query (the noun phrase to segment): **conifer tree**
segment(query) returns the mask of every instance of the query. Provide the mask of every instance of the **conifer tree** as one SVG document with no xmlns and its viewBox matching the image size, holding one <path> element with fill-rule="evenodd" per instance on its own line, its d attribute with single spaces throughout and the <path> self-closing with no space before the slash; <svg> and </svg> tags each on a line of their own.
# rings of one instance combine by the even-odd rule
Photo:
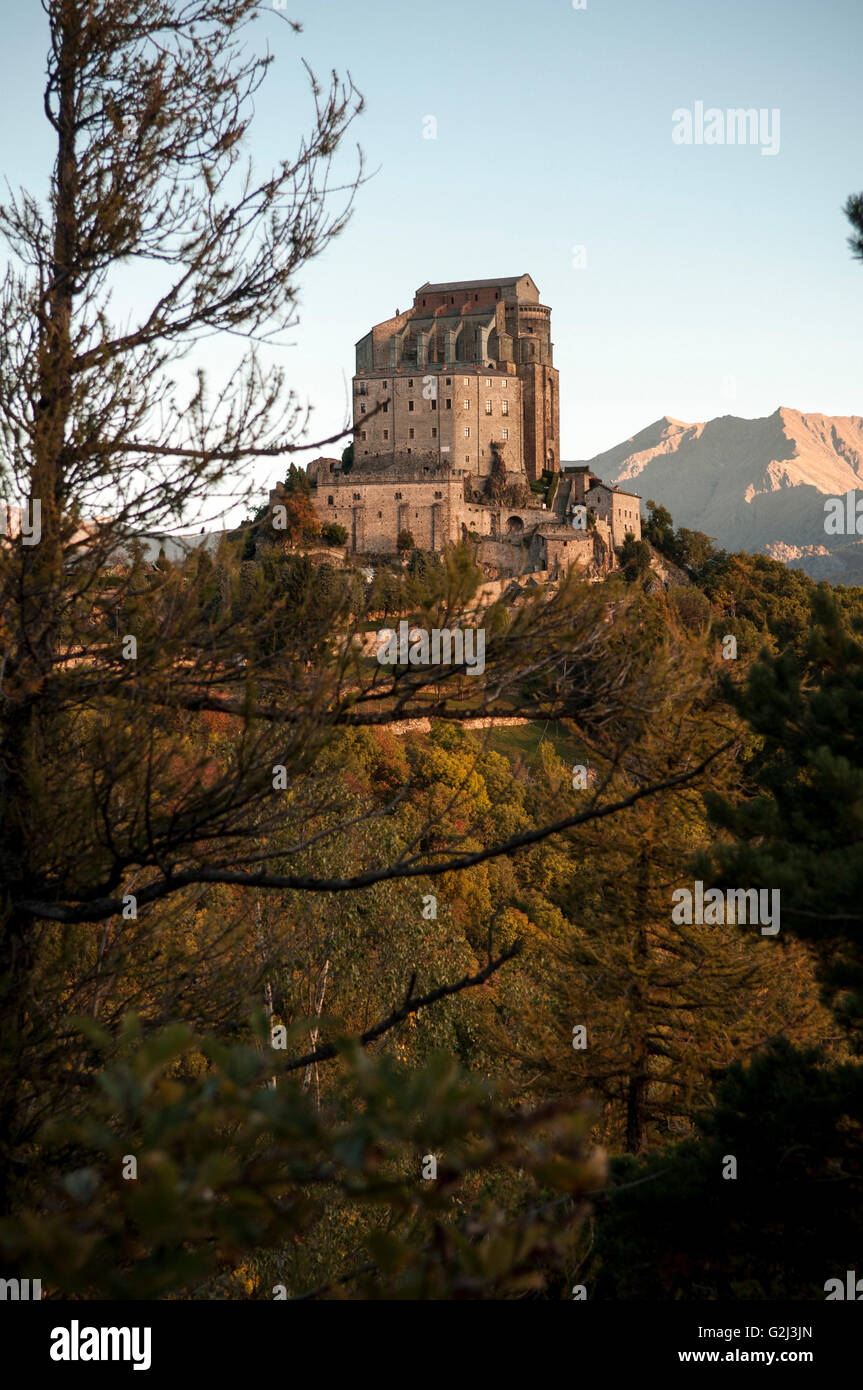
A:
<svg viewBox="0 0 863 1390">
<path fill-rule="evenodd" d="M 846 202 L 844 211 L 854 230 L 848 240 L 854 259 L 863 260 L 863 192 L 858 194 L 850 195 Z"/>
<path fill-rule="evenodd" d="M 549 962 L 554 1008 L 552 1017 L 533 1017 L 533 1032 L 543 1047 L 527 1052 L 527 1072 L 542 1071 L 544 1089 L 598 1095 L 604 1103 L 601 1139 L 615 1151 L 642 1154 L 689 1130 L 696 1114 L 712 1102 L 717 1083 L 729 1065 L 790 1028 L 801 1041 L 820 1041 L 831 1020 L 816 1004 L 811 963 L 801 949 L 788 952 L 753 929 L 674 921 L 672 892 L 693 883 L 695 853 L 710 844 L 711 831 L 700 790 L 673 788 L 646 803 L 641 802 L 615 819 L 613 835 L 598 824 L 572 833 L 570 876 L 556 898 L 571 924 L 552 941 Z M 674 662 L 666 668 L 666 701 L 630 756 L 640 775 L 661 780 L 682 742 L 695 750 L 715 742 L 718 726 L 733 737 L 735 722 L 707 679 L 714 646 L 696 633 L 687 647 L 675 646 Z M 732 754 L 711 767 L 710 788 L 714 796 L 722 787 L 730 798 L 740 778 Z"/>
<path fill-rule="evenodd" d="M 863 856 L 860 815 L 863 798 L 863 613 L 821 585 L 813 593 L 809 637 L 803 651 L 764 652 L 729 696 L 751 730 L 742 797 L 717 787 L 706 795 L 716 838 L 710 852 L 701 853 L 695 870 L 716 885 L 779 889 L 782 939 L 811 954 L 835 1024 L 811 1031 L 789 1015 L 785 1023 L 786 1037 L 730 1068 L 713 1107 L 696 1117 L 698 1142 L 686 1141 L 641 1164 L 615 1163 L 609 1196 L 599 1205 L 591 1272 L 597 1296 L 615 1298 L 825 1298 L 828 1282 L 857 1267 L 863 1205 L 863 1066 L 843 1057 L 843 1042 L 859 1056 L 863 1042 L 863 957 L 860 902 L 863 895 Z M 784 948 L 779 968 L 785 976 L 790 952 Z"/>
</svg>

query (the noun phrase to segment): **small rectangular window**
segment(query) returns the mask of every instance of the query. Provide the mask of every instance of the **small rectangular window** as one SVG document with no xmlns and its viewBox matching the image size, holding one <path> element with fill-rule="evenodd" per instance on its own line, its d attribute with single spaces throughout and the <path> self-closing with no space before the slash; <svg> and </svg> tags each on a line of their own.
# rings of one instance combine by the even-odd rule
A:
<svg viewBox="0 0 863 1390">
<path fill-rule="evenodd" d="M 471 435 L 471 427 L 467 426 L 464 431 L 464 436 L 469 439 Z"/>
<path fill-rule="evenodd" d="M 504 441 L 507 441 L 509 437 L 508 429 L 504 428 L 502 431 L 502 437 Z"/>
<path fill-rule="evenodd" d="M 366 412 L 366 407 L 365 403 L 361 403 L 360 408 L 360 413 L 365 414 Z"/>
<path fill-rule="evenodd" d="M 492 415 L 492 400 L 488 399 L 485 403 L 485 415 Z"/>
<path fill-rule="evenodd" d="M 488 388 L 492 385 L 492 379 L 490 378 L 486 378 L 486 382 L 485 383 Z"/>
<path fill-rule="evenodd" d="M 408 404 L 409 413 L 414 411 L 414 401 L 410 400 Z"/>
<path fill-rule="evenodd" d="M 437 401 L 438 400 L 434 399 L 430 401 L 431 410 L 436 412 L 437 408 Z"/>
<path fill-rule="evenodd" d="M 509 403 L 506 399 L 501 402 L 501 411 L 503 415 L 508 415 L 509 411 Z"/>
<path fill-rule="evenodd" d="M 446 398 L 445 407 L 449 411 L 452 407 L 452 402 L 451 398 Z"/>
<path fill-rule="evenodd" d="M 432 438 L 436 438 L 437 436 L 437 429 L 436 427 L 432 427 Z"/>
<path fill-rule="evenodd" d="M 414 380 L 412 379 L 408 379 L 408 384 L 409 388 L 412 388 L 414 384 Z"/>
<path fill-rule="evenodd" d="M 450 378 L 446 378 L 446 383 L 447 387 L 452 385 L 452 379 Z"/>
<path fill-rule="evenodd" d="M 385 429 L 383 432 L 383 436 L 384 440 L 388 440 L 389 438 L 389 431 Z"/>
<path fill-rule="evenodd" d="M 382 408 L 383 413 L 388 413 L 388 402 L 384 402 Z"/>
<path fill-rule="evenodd" d="M 412 440 L 414 437 L 415 432 L 413 428 L 409 428 L 409 436 Z"/>
<path fill-rule="evenodd" d="M 463 400 L 463 408 L 466 412 L 470 410 L 470 400 Z"/>
</svg>

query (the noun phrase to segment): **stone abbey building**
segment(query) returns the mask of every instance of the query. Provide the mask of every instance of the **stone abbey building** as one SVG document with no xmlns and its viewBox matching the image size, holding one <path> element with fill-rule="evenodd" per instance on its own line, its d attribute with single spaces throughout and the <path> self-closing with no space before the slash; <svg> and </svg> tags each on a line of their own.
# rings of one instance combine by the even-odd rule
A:
<svg viewBox="0 0 863 1390">
<path fill-rule="evenodd" d="M 627 531 L 640 538 L 639 498 L 606 486 L 584 468 L 561 473 L 559 379 L 553 360 L 550 313 L 530 275 L 498 279 L 425 284 L 416 291 L 412 307 L 374 326 L 357 344 L 353 391 L 353 467 L 346 472 L 338 460 L 318 459 L 308 469 L 320 521 L 339 523 L 347 530 L 349 551 L 361 554 L 394 553 L 400 533 L 408 531 L 418 547 L 435 550 L 470 537 L 479 543 L 480 562 L 508 573 L 566 568 L 577 562 L 592 573 L 610 570 Z M 577 508 L 586 508 L 590 524 L 575 530 Z"/>
<path fill-rule="evenodd" d="M 354 385 L 355 464 L 362 465 L 405 455 L 429 463 L 447 463 L 477 477 L 489 476 L 492 462 L 492 442 L 497 443 L 508 470 L 537 481 L 544 470 L 554 471 L 559 465 L 559 389 L 551 339 L 551 310 L 539 302 L 539 293 L 529 274 L 501 280 L 426 284 L 416 292 L 413 308 L 375 326 L 357 345 Z M 382 412 L 371 417 L 371 409 L 387 397 L 391 398 Z"/>
</svg>

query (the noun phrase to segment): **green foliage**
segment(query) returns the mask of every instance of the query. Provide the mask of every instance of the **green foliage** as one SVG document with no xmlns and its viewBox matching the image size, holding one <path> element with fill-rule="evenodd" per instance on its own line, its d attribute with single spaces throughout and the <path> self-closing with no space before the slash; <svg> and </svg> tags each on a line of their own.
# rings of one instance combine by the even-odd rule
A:
<svg viewBox="0 0 863 1390">
<path fill-rule="evenodd" d="M 302 1252 L 328 1214 L 338 1211 L 355 1238 L 344 1269 L 329 1265 L 329 1282 L 354 1268 L 360 1293 L 368 1298 L 508 1297 L 541 1290 L 565 1267 L 578 1229 L 580 1199 L 603 1179 L 603 1166 L 586 1157 L 587 1113 L 575 1106 L 537 1117 L 502 1105 L 483 1083 L 462 1077 L 449 1057 L 439 1054 L 412 1068 L 344 1044 L 342 1101 L 320 1111 L 291 1074 L 280 1078 L 279 1052 L 264 1043 L 229 1046 L 178 1024 L 143 1040 L 136 1019 L 125 1022 L 116 1059 L 95 1068 L 83 1112 L 74 1120 L 47 1121 L 38 1139 L 43 1160 L 28 1181 L 29 1202 L 14 1221 L 0 1221 L 0 1243 L 5 1267 L 37 1272 L 50 1291 L 62 1297 L 139 1299 L 195 1295 L 203 1285 L 242 1268 L 250 1249 L 273 1254 L 266 1266 L 272 1286 L 251 1288 L 252 1296 L 271 1298 L 275 1283 L 286 1284 L 290 1296 L 305 1293 L 315 1271 Z M 509 1211 L 503 1210 L 494 1190 L 515 1169 L 521 1176 Z M 109 1035 L 89 1022 L 85 1030 L 97 1054 L 114 1050 Z M 551 1219 L 532 1209 L 562 1193 L 567 1200 Z M 441 1154 L 436 1180 L 422 1177 L 425 1157 Z M 128 1176 L 129 1158 L 137 1160 L 137 1176 Z"/>
<path fill-rule="evenodd" d="M 592 1298 L 620 1300 L 823 1300 L 825 1281 L 858 1267 L 863 1234 L 863 1134 L 863 1068 L 846 1066 L 826 1071 L 815 1050 L 801 1051 L 781 1040 L 746 1065 L 734 1063 L 720 1089 L 715 1110 L 698 1117 L 698 1139 L 682 1142 L 640 1163 L 628 1158 L 613 1161 L 611 1190 L 597 1205 L 593 1245 L 586 1274 Z M 727 1177 L 729 1156 L 736 1160 L 736 1177 Z"/>
<path fill-rule="evenodd" d="M 777 969 L 778 944 L 731 928 L 673 923 L 671 913 L 671 888 L 690 878 L 693 855 L 709 846 L 712 831 L 701 798 L 687 789 L 671 788 L 618 814 L 613 837 L 589 827 L 571 832 L 568 855 L 554 859 L 548 846 L 531 853 L 542 869 L 532 883 L 563 915 L 562 925 L 552 916 L 539 967 L 547 983 L 524 1020 L 507 1019 L 498 1044 L 523 1059 L 524 1071 L 545 1094 L 583 1092 L 603 1099 L 602 1140 L 617 1151 L 642 1152 L 662 1149 L 676 1133 L 687 1132 L 697 1111 L 712 1103 L 717 1079 L 732 1061 L 788 1027 L 804 1041 L 818 1041 L 830 1028 L 830 1017 L 815 1004 L 811 964 L 802 950 L 784 952 Z M 696 757 L 707 747 L 713 719 L 724 715 L 716 690 L 710 703 L 704 673 L 711 659 L 703 633 L 697 632 L 670 657 L 664 680 L 665 700 L 652 725 L 638 740 L 640 777 L 654 784 L 663 782 L 683 745 Z M 567 768 L 547 754 L 544 772 L 554 792 L 574 801 L 589 791 L 572 787 Z M 712 786 L 737 792 L 738 780 L 733 759 L 712 764 Z M 634 785 L 627 777 L 613 777 L 609 795 L 623 800 Z M 573 1027 L 587 1029 L 579 1047 L 573 1043 Z M 598 775 L 605 774 L 594 758 L 584 757 Z M 531 917 L 537 918 L 536 898 L 530 900 Z"/>
<path fill-rule="evenodd" d="M 306 470 L 291 463 L 282 485 L 287 495 L 300 494 L 306 497 L 310 496 L 310 482 Z"/>
<path fill-rule="evenodd" d="M 668 559 L 674 559 L 675 547 L 675 535 L 673 522 L 670 512 L 664 507 L 651 500 L 647 501 L 648 516 L 642 527 L 642 535 L 663 555 Z"/>
<path fill-rule="evenodd" d="M 843 210 L 853 229 L 852 235 L 848 239 L 848 243 L 854 258 L 863 261 L 863 192 L 848 196 Z"/>
<path fill-rule="evenodd" d="M 827 1279 L 842 1278 L 857 1264 L 863 1206 L 863 1067 L 844 1062 L 835 1029 L 821 1022 L 817 1033 L 825 1042 L 816 1051 L 778 1038 L 749 1062 L 730 1066 L 713 1108 L 696 1118 L 697 1137 L 644 1160 L 614 1163 L 615 1187 L 598 1210 L 596 1239 L 589 1257 L 596 1296 L 608 1298 L 741 1299 L 822 1299 Z M 863 629 L 856 596 L 810 586 L 809 631 L 795 630 L 797 649 L 764 652 L 728 696 L 751 730 L 743 797 L 718 788 L 706 794 L 707 807 L 723 838 L 696 858 L 693 871 L 710 883 L 780 890 L 785 979 L 795 937 L 813 954 L 824 998 L 855 1052 L 863 1050 L 863 950 L 861 944 L 863 757 L 859 733 L 863 714 Z M 771 606 L 775 576 L 768 566 L 763 621 L 777 626 L 788 614 Z M 802 1032 L 785 1018 L 784 1028 L 799 1045 Z M 737 1177 L 725 1176 L 730 1157 L 737 1163 Z"/>
<path fill-rule="evenodd" d="M 793 570 L 767 556 L 741 553 L 729 554 L 723 552 L 704 563 L 695 576 L 696 581 L 719 612 L 713 630 L 717 637 L 729 632 L 737 636 L 739 650 L 754 658 L 763 646 L 773 651 L 790 648 L 799 651 L 805 646 L 811 626 L 811 606 L 817 585 L 803 572 Z"/>
<path fill-rule="evenodd" d="M 709 631 L 714 619 L 714 611 L 706 595 L 694 585 L 674 585 L 668 591 L 665 600 L 669 610 L 684 627 L 692 632 Z"/>
<path fill-rule="evenodd" d="M 722 882 L 781 889 L 782 930 L 811 942 L 817 954 L 825 995 L 859 1050 L 863 1049 L 863 953 L 860 904 L 863 899 L 863 622 L 847 614 L 825 585 L 815 590 L 810 618 L 811 628 L 803 653 L 766 654 L 750 668 L 745 685 L 731 696 L 760 741 L 747 769 L 754 794 L 739 803 L 714 795 L 707 800 L 718 826 L 734 835 L 733 843 L 717 845 L 713 867 Z"/>
<path fill-rule="evenodd" d="M 336 546 L 342 546 L 346 544 L 348 537 L 347 529 L 338 523 L 324 523 L 321 528 L 321 538 L 327 545 Z"/>
<path fill-rule="evenodd" d="M 631 533 L 627 533 L 620 551 L 620 564 L 626 583 L 635 583 L 643 580 L 651 572 L 651 548 L 648 542 L 644 540 L 636 540 Z"/>
<path fill-rule="evenodd" d="M 642 527 L 642 538 L 648 542 L 665 558 L 694 576 L 700 574 L 704 566 L 718 554 L 711 540 L 705 533 L 680 527 L 675 531 L 671 514 L 666 508 L 649 499 L 647 504 L 648 516 Z"/>
<path fill-rule="evenodd" d="M 432 581 L 432 577 L 440 574 L 442 569 L 442 560 L 439 552 L 431 552 L 415 547 L 410 553 L 407 562 L 407 571 L 411 578 L 417 583 L 418 589 L 424 592 Z"/>
</svg>

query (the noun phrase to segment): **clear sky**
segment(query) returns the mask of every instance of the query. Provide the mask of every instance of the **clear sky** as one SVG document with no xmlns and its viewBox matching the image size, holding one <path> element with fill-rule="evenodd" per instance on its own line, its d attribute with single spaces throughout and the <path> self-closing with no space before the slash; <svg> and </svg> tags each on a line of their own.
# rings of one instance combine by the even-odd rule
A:
<svg viewBox="0 0 863 1390">
<path fill-rule="evenodd" d="M 314 427 L 323 437 L 344 420 L 355 342 L 372 324 L 407 306 L 423 281 L 531 274 L 549 305 L 561 384 L 562 457 L 589 458 L 666 414 L 692 422 L 724 414 L 765 415 L 781 405 L 839 415 L 863 415 L 863 266 L 850 260 L 842 203 L 863 186 L 862 0 L 588 0 L 581 10 L 569 0 L 364 0 L 289 0 L 286 13 L 304 25 L 299 37 L 267 12 L 256 29 L 277 55 L 265 92 L 257 97 L 251 152 L 261 166 L 293 151 L 311 105 L 299 58 L 305 57 L 320 76 L 349 70 L 368 105 L 354 129 L 371 172 L 348 229 L 302 277 L 301 323 L 282 353 L 292 386 L 315 406 Z M 42 194 L 50 150 L 40 109 L 45 20 L 36 0 L 3 0 L 0 108 L 5 176 Z M 765 156 L 757 145 L 674 143 L 672 113 L 700 102 L 707 108 L 752 107 L 780 113 L 778 154 Z"/>
</svg>

